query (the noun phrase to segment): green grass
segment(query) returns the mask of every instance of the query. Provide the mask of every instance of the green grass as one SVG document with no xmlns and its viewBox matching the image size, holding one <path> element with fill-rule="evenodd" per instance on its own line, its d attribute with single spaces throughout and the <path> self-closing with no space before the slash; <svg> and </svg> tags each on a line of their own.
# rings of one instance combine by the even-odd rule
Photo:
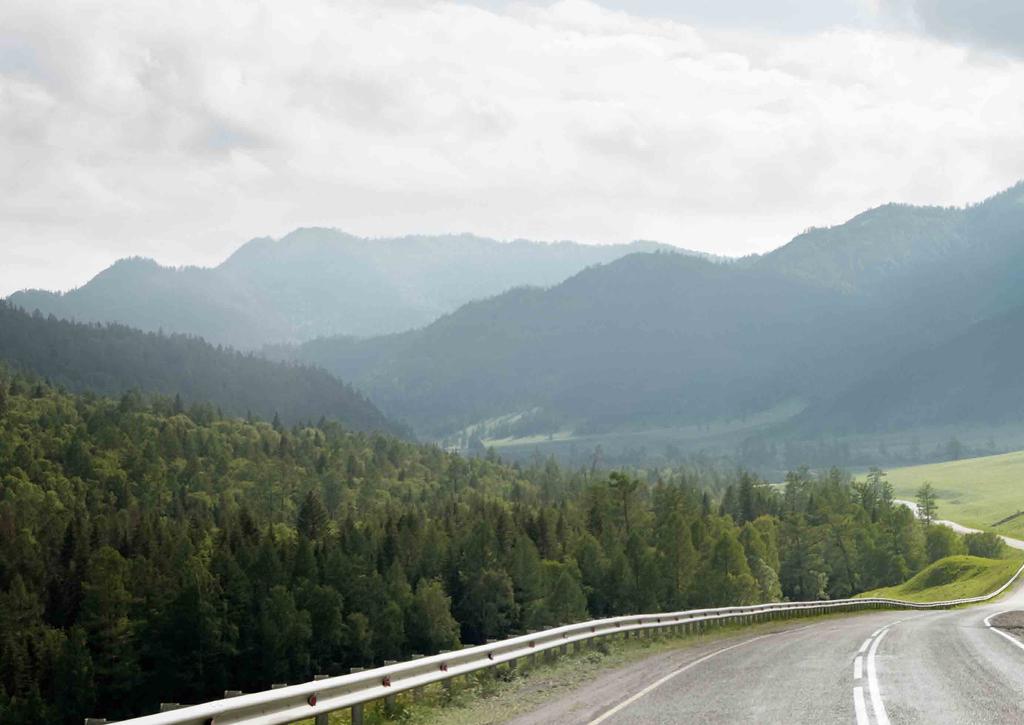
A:
<svg viewBox="0 0 1024 725">
<path fill-rule="evenodd" d="M 1024 538 L 1024 515 L 997 527 L 993 525 L 1004 518 L 1024 509 L 1024 450 L 1000 455 L 933 464 L 891 469 L 887 472 L 898 498 L 912 500 L 921 484 L 929 481 L 938 493 L 938 516 L 974 528 L 993 531 L 1016 538 Z"/>
<path fill-rule="evenodd" d="M 973 556 L 959 555 L 941 559 L 928 566 L 908 581 L 899 585 L 866 592 L 857 596 L 891 598 L 919 602 L 940 601 L 984 595 L 996 590 L 1010 578 L 1021 565 L 1022 559 L 1018 557 L 1003 559 L 987 559 Z"/>
</svg>

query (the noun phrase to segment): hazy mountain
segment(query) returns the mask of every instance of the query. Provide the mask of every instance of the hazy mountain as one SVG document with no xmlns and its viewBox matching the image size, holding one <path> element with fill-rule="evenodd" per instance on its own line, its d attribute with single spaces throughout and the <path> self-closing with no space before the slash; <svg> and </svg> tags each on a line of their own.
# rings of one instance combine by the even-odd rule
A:
<svg viewBox="0 0 1024 725">
<path fill-rule="evenodd" d="M 217 268 L 167 268 L 147 259 L 133 258 L 119 261 L 82 287 L 63 294 L 38 291 L 21 291 L 8 298 L 15 305 L 60 317 L 85 321 L 119 322 L 148 331 L 184 332 L 243 349 L 254 349 L 266 344 L 297 342 L 334 334 L 365 336 L 390 333 L 420 327 L 472 300 L 496 294 L 522 284 L 552 285 L 590 265 L 610 261 L 636 251 L 649 251 L 662 246 L 649 242 L 607 246 L 519 241 L 507 243 L 466 235 L 438 237 L 417 236 L 392 239 L 361 239 L 334 229 L 300 229 L 279 240 L 265 238 L 250 240 Z"/>
<path fill-rule="evenodd" d="M 673 254 L 638 254 L 585 270 L 551 289 L 521 289 L 465 306 L 421 330 L 366 340 L 335 338 L 312 341 L 299 348 L 298 358 L 322 365 L 363 387 L 384 409 L 434 436 L 504 416 L 522 433 L 570 429 L 578 432 L 736 419 L 785 404 L 819 404 L 903 356 L 959 335 L 973 324 L 1024 303 L 1024 183 L 973 207 L 951 210 L 890 205 L 867 212 L 838 227 L 807 232 L 774 253 L 725 265 Z"/>
<path fill-rule="evenodd" d="M 980 323 L 944 342 L 906 355 L 859 381 L 835 397 L 812 407 L 797 418 L 797 430 L 834 432 L 842 434 L 898 430 L 955 423 L 967 426 L 981 424 L 1024 423 L 1024 306 Z"/>
<path fill-rule="evenodd" d="M 848 340 L 870 338 L 860 301 L 768 271 L 718 264 L 676 254 L 635 254 L 607 265 L 591 268 L 550 289 L 525 288 L 468 305 L 419 331 L 365 340 L 335 338 L 307 343 L 299 352 L 300 358 L 346 374 L 371 394 L 378 403 L 430 434 L 440 434 L 484 419 L 543 408 L 545 425 L 587 430 L 649 425 L 670 421 L 698 421 L 753 413 L 830 385 L 838 373 L 858 368 L 855 362 L 837 354 Z"/>
<path fill-rule="evenodd" d="M 244 416 L 250 413 L 268 420 L 277 415 L 287 424 L 325 419 L 336 420 L 351 429 L 406 434 L 405 428 L 388 420 L 371 402 L 323 370 L 275 362 L 210 345 L 194 337 L 146 333 L 120 325 L 83 324 L 31 315 L 0 301 L 0 364 L 35 373 L 71 390 L 114 395 L 130 390 L 181 396 L 184 403 L 209 402 L 230 415 Z"/>
</svg>

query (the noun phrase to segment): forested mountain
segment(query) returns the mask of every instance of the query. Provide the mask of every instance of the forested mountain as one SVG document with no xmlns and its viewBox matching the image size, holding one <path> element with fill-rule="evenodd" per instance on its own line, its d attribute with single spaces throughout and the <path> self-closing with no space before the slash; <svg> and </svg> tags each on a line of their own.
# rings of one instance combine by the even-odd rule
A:
<svg viewBox="0 0 1024 725">
<path fill-rule="evenodd" d="M 846 433 L 903 430 L 921 426 L 940 425 L 956 422 L 964 425 L 1024 423 L 1024 306 L 977 324 L 946 342 L 914 352 L 896 360 L 838 395 L 808 409 L 796 421 L 796 430 Z"/>
<path fill-rule="evenodd" d="M 422 330 L 370 340 L 336 339 L 315 341 L 302 346 L 299 357 L 355 379 L 386 410 L 394 411 L 427 435 L 438 435 L 488 418 L 540 409 L 546 411 L 545 423 L 594 430 L 678 420 L 694 422 L 726 415 L 741 416 L 804 394 L 826 370 L 830 379 L 849 362 L 833 354 L 845 339 L 864 334 L 838 323 L 858 317 L 851 300 L 777 274 L 719 264 L 679 254 L 634 254 L 605 266 L 590 268 L 552 289 L 521 289 L 466 306 Z"/>
<path fill-rule="evenodd" d="M 443 435 L 485 421 L 514 419 L 519 434 L 572 430 L 579 433 L 670 424 L 719 422 L 767 412 L 785 403 L 819 404 L 899 358 L 961 334 L 972 325 L 1024 303 L 1024 183 L 966 210 L 891 205 L 867 212 L 836 228 L 808 232 L 772 254 L 723 265 L 681 255 L 637 254 L 585 271 L 550 289 L 522 289 L 470 304 L 418 331 L 366 340 L 335 338 L 312 341 L 299 348 L 297 359 L 315 362 L 363 387 L 387 412 L 406 419 L 427 435 Z M 1008 363 L 1013 352 L 1005 348 L 993 352 Z"/>
<path fill-rule="evenodd" d="M 328 418 L 356 430 L 376 430 L 402 435 L 408 434 L 404 427 L 388 420 L 370 401 L 325 371 L 304 366 L 278 363 L 209 344 L 195 337 L 141 332 L 121 325 L 82 324 L 29 314 L 0 301 L 0 362 L 40 375 L 71 390 L 108 394 L 137 390 L 177 396 L 183 406 L 198 402 L 211 403 L 230 416 L 256 415 L 267 420 L 277 418 L 287 424 Z"/>
<path fill-rule="evenodd" d="M 775 600 L 837 597 L 900 582 L 932 560 L 963 551 L 965 544 L 943 526 L 926 531 L 906 507 L 892 504 L 891 489 L 878 474 L 859 485 L 835 471 L 814 479 L 802 471 L 790 475 L 785 495 L 745 474 L 713 477 L 690 469 L 666 473 L 660 478 L 561 470 L 551 461 L 522 469 L 486 459 L 468 459 L 391 437 L 348 432 L 333 424 L 290 428 L 221 417 L 207 404 L 179 413 L 172 398 L 74 396 L 0 370 L 0 723 L 80 723 L 85 716 L 116 718 L 156 711 L 158 702 L 196 702 L 220 697 L 226 688 L 251 691 L 400 658 L 565 622 L 606 615 Z M 703 489 L 710 484 L 722 494 L 717 502 Z"/>
<path fill-rule="evenodd" d="M 363 239 L 330 229 L 299 229 L 279 240 L 264 238 L 250 240 L 217 268 L 164 268 L 152 260 L 136 258 L 119 261 L 82 287 L 63 294 L 38 291 L 17 292 L 8 299 L 20 307 L 79 321 L 118 322 L 145 330 L 188 333 L 241 349 L 256 349 L 267 344 L 298 342 L 332 334 L 379 335 L 420 327 L 474 299 L 490 296 L 520 285 L 554 285 L 589 265 L 610 261 L 634 251 L 649 251 L 662 245 L 640 242 L 629 245 L 585 245 L 570 243 L 501 242 L 467 235 L 434 237 L 420 236 L 391 239 Z"/>
</svg>

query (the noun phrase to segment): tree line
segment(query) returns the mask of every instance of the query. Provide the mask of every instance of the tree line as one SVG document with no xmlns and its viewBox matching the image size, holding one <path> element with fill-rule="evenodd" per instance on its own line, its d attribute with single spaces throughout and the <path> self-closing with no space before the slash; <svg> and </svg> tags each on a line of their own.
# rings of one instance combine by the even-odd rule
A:
<svg viewBox="0 0 1024 725">
<path fill-rule="evenodd" d="M 690 469 L 606 473 L 595 469 L 567 470 L 548 460 L 526 465 L 505 465 L 493 453 L 470 459 L 392 437 L 347 430 L 335 423 L 287 427 L 278 422 L 223 417 L 213 406 L 127 392 L 117 399 L 65 392 L 39 380 L 0 371 L 0 723 L 79 722 L 85 716 L 122 717 L 152 712 L 160 701 L 197 702 L 222 696 L 224 689 L 254 690 L 459 646 L 586 618 L 707 606 L 842 596 L 903 581 L 933 558 L 925 526 L 897 504 L 880 471 L 859 484 L 840 472 L 793 471 L 782 489 L 742 472 L 712 475 Z"/>
<path fill-rule="evenodd" d="M 28 371 L 72 390 L 118 395 L 133 389 L 179 397 L 186 402 L 210 402 L 229 415 L 242 416 L 250 414 L 269 419 L 276 414 L 288 425 L 303 421 L 336 420 L 353 429 L 378 431 L 410 437 L 408 428 L 385 417 L 369 399 L 321 369 L 277 362 L 208 343 L 198 337 L 180 334 L 149 333 L 118 324 L 86 324 L 28 312 L 0 300 L 0 360 L 14 369 Z"/>
</svg>

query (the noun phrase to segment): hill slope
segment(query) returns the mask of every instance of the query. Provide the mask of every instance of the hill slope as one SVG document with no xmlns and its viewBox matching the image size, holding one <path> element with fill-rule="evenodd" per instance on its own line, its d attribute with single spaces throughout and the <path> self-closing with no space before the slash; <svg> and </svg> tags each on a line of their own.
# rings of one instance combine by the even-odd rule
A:
<svg viewBox="0 0 1024 725">
<path fill-rule="evenodd" d="M 35 290 L 16 293 L 8 299 L 17 306 L 80 321 L 118 322 L 149 331 L 183 332 L 246 350 L 269 344 L 295 342 L 336 334 L 364 336 L 397 332 L 421 326 L 473 299 L 494 295 L 521 284 L 552 285 L 590 265 L 610 261 L 629 253 L 659 248 L 653 242 L 603 246 L 566 243 L 549 244 L 518 241 L 507 244 L 468 235 L 367 240 L 332 229 L 299 229 L 277 241 L 267 238 L 250 240 L 217 268 L 165 268 L 148 259 L 123 259 L 80 288 L 61 295 Z"/>
<path fill-rule="evenodd" d="M 383 408 L 435 436 L 496 419 L 514 420 L 519 434 L 603 430 L 736 419 L 789 403 L 823 405 L 844 389 L 864 380 L 876 397 L 889 394 L 869 376 L 885 371 L 892 361 L 959 336 L 979 322 L 1024 304 L 1024 183 L 978 205 L 960 210 L 887 206 L 862 214 L 842 226 L 801 235 L 776 253 L 727 265 L 670 254 L 636 254 L 584 271 L 550 289 L 520 289 L 463 307 L 421 330 L 362 341 L 335 337 L 306 343 L 297 358 L 315 362 L 364 387 Z M 1011 350 L 999 347 L 997 364 L 1009 370 L 1015 358 Z M 953 405 L 938 416 L 946 419 L 958 413 Z"/>
<path fill-rule="evenodd" d="M 363 341 L 337 338 L 310 342 L 299 350 L 300 359 L 322 365 L 358 382 L 384 407 L 433 435 L 498 416 L 543 408 L 546 424 L 593 430 L 619 426 L 651 425 L 668 420 L 696 421 L 749 414 L 816 391 L 829 378 L 854 371 L 851 362 L 836 354 L 847 340 L 867 339 L 858 300 L 775 274 L 671 254 L 637 254 L 581 273 L 551 289 L 520 289 L 464 307 L 421 330 Z"/>
<path fill-rule="evenodd" d="M 930 602 L 982 596 L 991 593 L 1008 581 L 1021 566 L 1021 559 L 1016 556 L 1005 559 L 988 559 L 974 556 L 958 555 L 944 558 L 933 563 L 903 584 L 869 591 L 857 596 L 890 598 L 916 602 Z"/>
<path fill-rule="evenodd" d="M 889 469 L 886 475 L 899 498 L 913 500 L 919 487 L 926 482 L 931 482 L 936 491 L 939 517 L 950 519 L 969 527 L 992 531 L 1015 538 L 1024 538 L 1024 514 L 1014 516 L 1024 510 L 1024 503 L 1020 483 L 1024 476 L 1024 450 L 1011 453 Z"/>
<path fill-rule="evenodd" d="M 944 342 L 907 354 L 856 383 L 835 397 L 804 412 L 798 421 L 803 428 L 849 433 L 908 429 L 916 426 L 939 425 L 955 421 L 965 424 L 995 424 L 1024 422 L 1024 372 L 1019 361 L 1024 360 L 1024 310 L 1023 306 L 974 325 Z"/>
<path fill-rule="evenodd" d="M 0 301 L 0 361 L 15 368 L 33 372 L 71 390 L 111 395 L 133 390 L 181 396 L 184 402 L 209 402 L 231 415 L 243 416 L 250 413 L 269 420 L 277 414 L 286 423 L 333 419 L 354 430 L 405 433 L 403 428 L 388 420 L 371 402 L 323 370 L 274 362 L 210 345 L 196 338 L 179 335 L 168 336 L 145 333 L 120 325 L 101 326 L 69 322 L 25 313 Z"/>
</svg>

